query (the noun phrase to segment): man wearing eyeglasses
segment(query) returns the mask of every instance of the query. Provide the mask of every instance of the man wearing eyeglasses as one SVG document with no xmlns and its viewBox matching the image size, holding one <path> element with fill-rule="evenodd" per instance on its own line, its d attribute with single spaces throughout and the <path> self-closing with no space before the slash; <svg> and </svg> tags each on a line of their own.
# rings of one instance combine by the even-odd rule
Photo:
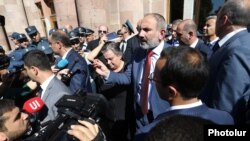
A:
<svg viewBox="0 0 250 141">
<path fill-rule="evenodd" d="M 102 37 L 107 35 L 108 31 L 108 27 L 104 25 L 100 25 L 98 29 L 98 39 L 96 39 L 94 40 L 89 42 L 87 48 L 87 49 L 91 51 L 93 50 L 101 43 L 101 39 Z M 104 63 L 106 63 L 106 61 L 101 52 L 101 50 L 96 57 L 96 59 L 98 59 L 102 61 Z"/>
<path fill-rule="evenodd" d="M 25 28 L 26 33 L 27 33 L 31 40 L 31 44 L 34 45 L 39 48 L 44 48 L 44 46 L 49 46 L 49 43 L 47 38 L 43 37 L 41 37 L 39 32 L 36 27 L 32 25 L 33 26 L 27 26 L 29 27 Z"/>
<path fill-rule="evenodd" d="M 70 88 L 70 90 L 74 93 L 80 89 L 83 89 L 89 92 L 91 92 L 91 89 L 89 79 L 89 72 L 87 64 L 84 58 L 72 48 L 72 44 L 69 37 L 66 33 L 61 30 L 57 30 L 56 32 L 52 33 L 52 34 L 49 39 L 51 49 L 52 49 L 55 54 L 60 56 L 62 59 L 66 59 L 68 62 L 68 63 L 65 68 L 69 69 L 67 75 L 70 75 L 70 78 L 63 82 Z M 52 70 L 55 72 L 56 72 L 56 70 Z"/>
<path fill-rule="evenodd" d="M 88 45 L 87 49 L 91 50 L 91 51 L 96 47 L 98 46 L 100 41 L 101 37 L 106 36 L 106 35 L 108 32 L 108 27 L 104 25 L 100 25 L 98 29 L 98 39 L 96 39 L 94 40 L 89 42 Z"/>
<path fill-rule="evenodd" d="M 78 32 L 77 32 L 73 30 L 69 32 L 68 35 L 70 39 L 71 46 L 75 51 L 79 52 L 80 50 L 80 43 L 79 36 Z"/>
</svg>

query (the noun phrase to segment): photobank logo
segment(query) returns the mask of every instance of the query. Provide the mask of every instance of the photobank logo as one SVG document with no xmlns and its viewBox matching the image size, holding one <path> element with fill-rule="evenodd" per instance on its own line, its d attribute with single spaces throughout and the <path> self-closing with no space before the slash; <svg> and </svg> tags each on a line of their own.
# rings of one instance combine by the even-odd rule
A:
<svg viewBox="0 0 250 141">
<path fill-rule="evenodd" d="M 249 141 L 250 133 L 250 126 L 248 125 L 205 125 L 204 128 L 204 141 L 207 141 L 216 140 L 215 138 L 219 139 L 223 138 L 227 139 L 229 138 L 235 140 L 245 141 Z"/>
</svg>

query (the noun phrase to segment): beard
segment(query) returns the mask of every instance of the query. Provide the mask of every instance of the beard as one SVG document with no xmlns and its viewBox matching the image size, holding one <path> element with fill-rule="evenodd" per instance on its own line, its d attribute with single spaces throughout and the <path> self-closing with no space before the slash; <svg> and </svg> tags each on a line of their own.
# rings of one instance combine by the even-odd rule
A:
<svg viewBox="0 0 250 141">
<path fill-rule="evenodd" d="M 158 38 L 154 38 L 150 40 L 148 40 L 142 39 L 140 45 L 143 49 L 149 49 L 157 47 L 160 43 L 160 40 Z"/>
</svg>

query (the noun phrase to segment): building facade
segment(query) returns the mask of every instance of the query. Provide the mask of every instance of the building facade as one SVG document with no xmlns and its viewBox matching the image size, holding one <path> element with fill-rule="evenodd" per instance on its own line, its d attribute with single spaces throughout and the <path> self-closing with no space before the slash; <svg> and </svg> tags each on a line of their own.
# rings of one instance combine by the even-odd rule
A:
<svg viewBox="0 0 250 141">
<path fill-rule="evenodd" d="M 169 23 L 177 18 L 186 19 L 186 18 L 193 19 L 197 22 L 199 21 L 200 6 L 201 0 L 0 0 L 0 15 L 5 16 L 5 25 L 1 24 L 0 31 L 0 45 L 2 45 L 6 51 L 13 49 L 14 46 L 8 37 L 12 32 L 25 33 L 25 28 L 30 25 L 35 25 L 41 34 L 41 36 L 48 36 L 48 31 L 52 28 L 61 28 L 67 25 L 72 25 L 74 28 L 80 26 L 87 27 L 97 31 L 98 26 L 103 24 L 108 26 L 110 31 L 117 31 L 126 20 L 129 19 L 133 25 L 135 30 L 137 21 L 142 18 L 144 14 L 152 12 L 162 14 L 166 19 L 166 23 Z"/>
</svg>

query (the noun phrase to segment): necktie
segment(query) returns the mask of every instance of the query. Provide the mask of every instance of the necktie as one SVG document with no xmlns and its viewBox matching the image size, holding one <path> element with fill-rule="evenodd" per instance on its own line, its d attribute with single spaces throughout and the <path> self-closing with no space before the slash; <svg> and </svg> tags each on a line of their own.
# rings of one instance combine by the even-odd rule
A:
<svg viewBox="0 0 250 141">
<path fill-rule="evenodd" d="M 213 52 L 216 52 L 220 47 L 218 42 L 220 41 L 217 41 L 213 47 Z"/>
<path fill-rule="evenodd" d="M 211 50 L 213 48 L 213 44 L 209 43 L 208 41 L 206 44 Z"/>
<path fill-rule="evenodd" d="M 125 45 L 126 41 L 124 40 L 122 40 L 121 44 L 122 42 L 121 51 L 123 53 L 124 53 Z"/>
<path fill-rule="evenodd" d="M 148 91 L 149 81 L 148 77 L 150 73 L 151 59 L 152 54 L 153 56 L 153 52 L 154 51 L 150 50 L 147 55 L 144 66 L 144 70 L 142 79 L 142 83 L 141 87 L 142 85 L 141 98 L 141 104 L 142 112 L 145 116 L 148 112 Z"/>
</svg>

